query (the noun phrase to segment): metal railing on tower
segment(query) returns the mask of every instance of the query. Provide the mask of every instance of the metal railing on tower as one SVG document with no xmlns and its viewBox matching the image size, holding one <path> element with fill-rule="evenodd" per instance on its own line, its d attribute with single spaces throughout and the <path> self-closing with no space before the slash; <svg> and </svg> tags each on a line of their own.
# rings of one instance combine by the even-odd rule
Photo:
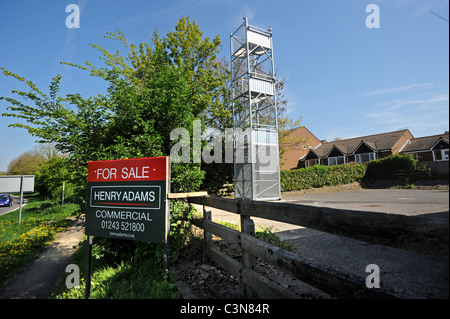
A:
<svg viewBox="0 0 450 319">
<path fill-rule="evenodd" d="M 236 198 L 243 198 L 257 200 L 268 200 L 281 199 L 277 114 L 274 61 L 273 54 L 272 29 L 264 30 L 248 24 L 248 19 L 244 17 L 244 23 L 230 36 L 231 66 L 231 75 L 233 106 L 234 157 L 235 193 Z"/>
</svg>

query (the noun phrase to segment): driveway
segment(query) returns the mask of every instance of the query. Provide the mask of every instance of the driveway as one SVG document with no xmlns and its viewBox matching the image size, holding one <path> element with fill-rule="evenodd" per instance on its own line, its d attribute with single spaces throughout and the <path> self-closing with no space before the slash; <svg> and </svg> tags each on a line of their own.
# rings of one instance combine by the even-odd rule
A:
<svg viewBox="0 0 450 319">
<path fill-rule="evenodd" d="M 447 254 L 444 258 L 397 248 L 370 243 L 294 225 L 253 217 L 256 229 L 269 227 L 281 238 L 291 242 L 296 253 L 321 265 L 331 266 L 340 271 L 362 277 L 362 283 L 367 275 L 366 267 L 372 263 L 379 267 L 382 284 L 399 292 L 400 298 L 415 298 L 448 299 L 449 266 Z M 381 190 L 364 190 L 306 194 L 299 192 L 284 193 L 281 201 L 317 206 L 354 210 L 379 212 L 395 214 L 414 215 L 426 214 L 430 217 L 448 220 L 449 202 L 449 190 L 421 190 L 383 189 Z M 206 206 L 206 210 L 212 210 L 212 221 L 226 221 L 239 224 L 239 215 Z M 194 205 L 201 211 L 202 205 Z"/>
<path fill-rule="evenodd" d="M 425 214 L 429 217 L 449 220 L 449 190 L 385 189 L 367 190 L 363 190 L 305 194 L 301 192 L 293 192 L 283 193 L 281 201 L 306 205 L 336 208 L 341 209 L 361 211 L 379 212 L 383 213 L 409 215 L 418 215 Z M 283 239 L 290 239 L 303 238 L 317 235 L 323 233 L 317 230 L 296 225 L 288 224 L 266 219 L 251 217 L 255 223 L 256 232 L 268 228 L 270 229 Z M 240 225 L 240 219 L 239 215 L 211 207 L 205 209 L 212 211 L 212 221 L 223 221 L 235 224 Z M 194 205 L 200 213 L 203 208 L 201 205 Z"/>
<path fill-rule="evenodd" d="M 293 192 L 283 193 L 281 201 L 306 205 L 336 208 L 349 210 L 379 212 L 392 214 L 415 215 L 427 214 L 428 217 L 449 219 L 449 190 L 419 190 L 397 189 L 383 189 L 381 190 L 364 190 L 306 194 L 299 192 Z M 282 238 L 286 239 L 290 239 L 309 236 L 320 233 L 318 231 L 295 225 L 259 218 L 253 218 L 257 232 L 263 228 L 270 228 Z M 224 221 L 240 225 L 240 219 L 239 215 L 231 213 L 215 208 L 207 207 L 207 210 L 212 210 L 212 221 Z M 194 205 L 198 211 L 202 211 L 202 205 Z"/>
<path fill-rule="evenodd" d="M 375 190 L 368 190 L 348 191 L 325 193 L 304 194 L 300 192 L 290 192 L 282 194 L 282 201 L 293 203 L 323 207 L 351 210 L 378 212 L 407 215 L 411 215 L 432 214 L 438 216 L 436 213 L 447 212 L 447 219 L 449 208 L 449 190 L 385 189 L 377 189 Z M 445 214 L 439 214 L 439 216 L 445 216 Z"/>
</svg>

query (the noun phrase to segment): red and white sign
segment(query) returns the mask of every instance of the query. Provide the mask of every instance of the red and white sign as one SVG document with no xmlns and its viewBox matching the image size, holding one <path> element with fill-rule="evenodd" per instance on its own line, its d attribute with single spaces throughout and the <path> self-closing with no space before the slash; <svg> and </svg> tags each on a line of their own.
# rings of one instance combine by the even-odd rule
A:
<svg viewBox="0 0 450 319">
<path fill-rule="evenodd" d="M 144 158 L 119 160 L 99 161 L 88 162 L 88 171 L 87 182 L 106 182 L 151 181 L 159 181 L 168 180 L 168 157 L 156 157 L 152 158 Z"/>
<path fill-rule="evenodd" d="M 169 157 L 157 157 L 153 158 L 145 158 L 88 162 L 86 225 L 86 235 L 162 243 L 167 243 L 170 223 L 167 196 L 170 184 L 169 179 L 170 169 Z"/>
</svg>

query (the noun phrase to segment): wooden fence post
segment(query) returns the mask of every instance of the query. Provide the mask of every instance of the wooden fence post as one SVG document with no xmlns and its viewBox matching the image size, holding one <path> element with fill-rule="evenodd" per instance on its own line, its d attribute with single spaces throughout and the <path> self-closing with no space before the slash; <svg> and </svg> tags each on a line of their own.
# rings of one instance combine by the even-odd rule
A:
<svg viewBox="0 0 450 319">
<path fill-rule="evenodd" d="M 250 270 L 255 271 L 256 265 L 256 257 L 249 252 L 244 249 L 242 251 L 243 257 L 242 262 L 244 266 Z M 243 222 L 241 225 L 243 232 L 251 236 L 255 236 L 255 228 L 254 221 L 249 218 L 244 218 L 240 220 Z M 243 291 L 245 297 L 253 298 L 257 297 L 257 290 L 253 289 L 251 285 L 245 283 L 247 280 L 241 280 L 244 282 Z"/>
<path fill-rule="evenodd" d="M 212 219 L 212 215 L 211 211 L 207 211 L 204 207 L 203 210 L 203 219 L 209 221 L 213 220 Z M 208 232 L 205 229 L 204 232 L 204 239 L 207 243 L 212 241 L 212 233 Z"/>
</svg>

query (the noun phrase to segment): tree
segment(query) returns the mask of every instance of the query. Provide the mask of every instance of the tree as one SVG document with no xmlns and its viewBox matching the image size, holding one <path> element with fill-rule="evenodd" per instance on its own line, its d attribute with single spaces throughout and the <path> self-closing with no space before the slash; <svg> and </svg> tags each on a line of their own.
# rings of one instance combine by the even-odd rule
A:
<svg viewBox="0 0 450 319">
<path fill-rule="evenodd" d="M 8 165 L 7 174 L 16 175 L 32 175 L 43 165 L 48 161 L 55 158 L 60 158 L 64 156 L 58 152 L 53 144 L 39 144 L 34 147 L 33 151 L 29 151 L 13 159 Z"/>
<path fill-rule="evenodd" d="M 295 119 L 291 118 L 286 114 L 287 112 L 288 101 L 285 95 L 286 81 L 284 77 L 276 81 L 275 86 L 276 91 L 277 107 L 278 131 L 279 148 L 279 152 L 280 160 L 282 160 L 284 155 L 287 150 L 292 149 L 297 149 L 306 142 L 304 139 L 295 137 L 289 133 L 298 128 L 302 126 L 302 115 Z"/>
<path fill-rule="evenodd" d="M 171 146 L 177 141 L 170 141 L 170 132 L 177 127 L 184 127 L 192 132 L 193 120 L 201 117 L 207 108 L 221 103 L 220 96 L 226 84 L 226 77 L 222 74 L 216 57 L 220 43 L 218 36 L 213 39 L 203 38 L 203 34 L 197 24 L 184 17 L 178 21 L 174 31 L 170 32 L 162 39 L 156 31 L 150 43 L 129 44 L 121 31 L 110 33 L 105 37 L 118 41 L 129 52 L 124 56 L 119 51 L 112 53 L 98 45 L 91 45 L 100 52 L 105 65 L 101 67 L 97 67 L 86 61 L 84 66 L 64 63 L 88 71 L 90 75 L 102 78 L 108 83 L 107 95 L 100 94 L 86 99 L 79 94 L 68 94 L 64 97 L 59 96 L 60 75 L 55 76 L 50 84 L 48 95 L 39 90 L 34 83 L 0 67 L 5 76 L 10 76 L 26 84 L 30 88 L 28 92 L 13 90 L 21 99 L 0 97 L 10 103 L 9 112 L 1 115 L 24 119 L 26 124 L 16 123 L 11 126 L 24 128 L 41 142 L 54 143 L 58 151 L 69 154 L 69 161 L 79 180 L 86 181 L 87 161 L 153 156 L 169 155 Z M 198 188 L 203 175 L 198 164 L 185 164 L 185 169 L 177 168 L 173 170 L 178 176 L 173 176 L 172 188 L 187 190 Z M 180 176 L 190 176 L 187 183 Z"/>
<path fill-rule="evenodd" d="M 49 197 L 62 186 L 63 182 L 68 182 L 72 180 L 72 174 L 71 174 L 67 159 L 62 157 L 54 157 L 46 162 L 35 171 L 35 175 L 36 179 L 35 184 L 35 189 L 43 196 Z"/>
<path fill-rule="evenodd" d="M 9 175 L 33 175 L 38 168 L 45 163 L 45 158 L 40 154 L 34 151 L 29 151 L 14 159 L 9 163 L 7 171 Z"/>
<path fill-rule="evenodd" d="M 282 160 L 285 153 L 290 150 L 295 150 L 300 148 L 307 144 L 308 140 L 304 138 L 298 137 L 293 134 L 297 128 L 301 127 L 301 123 L 302 119 L 301 117 L 295 121 L 292 118 L 284 117 L 279 120 L 279 134 L 278 132 L 279 140 L 279 150 L 280 160 Z"/>
<path fill-rule="evenodd" d="M 45 158 L 46 161 L 48 161 L 55 158 L 59 158 L 68 157 L 64 154 L 61 154 L 56 148 L 55 143 L 50 143 L 48 144 L 39 144 L 34 147 L 34 152 L 41 155 Z"/>
</svg>

